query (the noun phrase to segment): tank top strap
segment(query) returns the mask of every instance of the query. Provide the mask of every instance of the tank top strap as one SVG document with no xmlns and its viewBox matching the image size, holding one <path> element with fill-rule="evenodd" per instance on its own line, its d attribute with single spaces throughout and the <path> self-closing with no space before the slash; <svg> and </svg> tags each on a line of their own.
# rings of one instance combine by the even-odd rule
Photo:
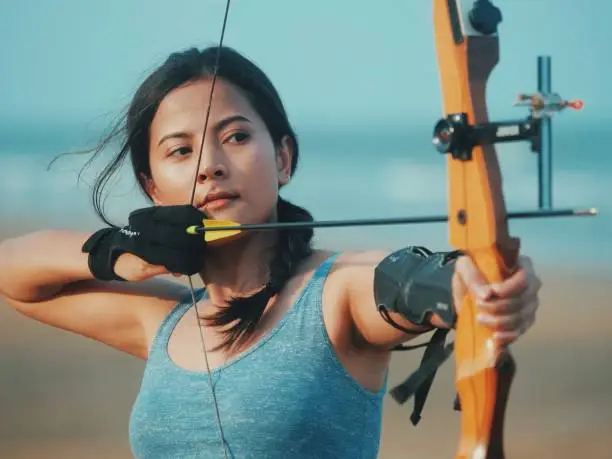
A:
<svg viewBox="0 0 612 459">
<path fill-rule="evenodd" d="M 297 303 L 309 302 L 313 302 L 319 306 L 322 298 L 323 289 L 326 279 L 335 261 L 339 255 L 339 252 L 334 252 L 318 265 L 302 292 L 301 296 Z"/>
<path fill-rule="evenodd" d="M 161 352 L 164 356 L 171 335 L 181 318 L 187 313 L 189 309 L 193 307 L 192 291 L 188 291 L 183 295 L 162 321 L 152 342 L 150 353 L 150 358 L 156 353 Z M 207 293 L 205 288 L 200 288 L 194 290 L 195 301 L 197 302 L 207 297 Z"/>
<path fill-rule="evenodd" d="M 333 265 L 340 253 L 334 252 L 321 262 L 317 267 L 306 283 L 297 300 L 289 310 L 281 323 L 290 322 L 289 328 L 294 327 L 300 327 L 300 324 L 308 324 L 305 329 L 310 331 L 324 329 L 322 306 L 323 292 L 326 279 Z M 295 330 L 290 333 L 297 333 Z"/>
<path fill-rule="evenodd" d="M 329 256 L 318 266 L 313 274 L 311 281 L 311 286 L 313 284 L 322 285 L 324 282 L 340 252 L 334 252 Z"/>
</svg>

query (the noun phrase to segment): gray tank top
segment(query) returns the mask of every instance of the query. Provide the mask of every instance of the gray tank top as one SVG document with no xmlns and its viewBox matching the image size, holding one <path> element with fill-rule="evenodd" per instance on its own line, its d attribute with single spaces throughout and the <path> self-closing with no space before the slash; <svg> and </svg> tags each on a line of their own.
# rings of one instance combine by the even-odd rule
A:
<svg viewBox="0 0 612 459">
<path fill-rule="evenodd" d="M 231 458 L 240 459 L 337 459 L 376 459 L 380 440 L 383 398 L 387 385 L 377 392 L 366 390 L 345 371 L 334 352 L 323 321 L 322 308 L 322 292 L 325 279 L 337 255 L 333 255 L 318 267 L 297 300 L 274 328 L 251 348 L 212 372 L 226 444 Z M 130 417 L 129 436 L 133 455 L 140 459 L 182 459 L 197 458 L 224 459 L 210 390 L 208 376 L 205 372 L 188 370 L 179 367 L 169 357 L 167 346 L 173 330 L 181 318 L 192 306 L 190 296 L 177 304 L 162 323 L 154 340 L 139 392 Z M 196 299 L 205 298 L 205 290 L 198 290 Z"/>
</svg>

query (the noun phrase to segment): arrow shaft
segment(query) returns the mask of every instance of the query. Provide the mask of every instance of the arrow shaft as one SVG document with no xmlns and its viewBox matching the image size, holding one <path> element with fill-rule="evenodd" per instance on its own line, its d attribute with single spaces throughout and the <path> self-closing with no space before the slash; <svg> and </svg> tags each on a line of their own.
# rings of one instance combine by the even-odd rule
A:
<svg viewBox="0 0 612 459">
<path fill-rule="evenodd" d="M 283 222 L 211 227 L 199 226 L 194 231 L 200 234 L 212 231 L 236 231 L 265 230 L 292 229 L 322 228 L 339 227 L 370 226 L 380 226 L 404 224 L 421 224 L 445 222 L 449 220 L 447 215 L 435 215 L 429 216 L 382 218 L 333 220 L 298 222 Z M 542 210 L 513 212 L 508 214 L 508 218 L 513 219 L 521 219 L 582 216 L 596 216 L 598 212 L 594 209 L 544 209 Z"/>
</svg>

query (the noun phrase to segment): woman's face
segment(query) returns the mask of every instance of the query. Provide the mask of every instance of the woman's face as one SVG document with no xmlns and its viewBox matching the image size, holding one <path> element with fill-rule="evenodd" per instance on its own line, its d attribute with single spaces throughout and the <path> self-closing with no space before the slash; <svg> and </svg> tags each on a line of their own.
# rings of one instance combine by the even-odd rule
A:
<svg viewBox="0 0 612 459">
<path fill-rule="evenodd" d="M 293 150 L 287 137 L 277 150 L 263 121 L 238 88 L 220 78 L 216 80 L 212 104 L 199 167 L 198 162 L 208 106 L 211 84 L 209 80 L 194 82 L 178 88 L 169 93 L 161 103 L 152 123 L 150 131 L 150 159 L 151 177 L 146 179 L 147 191 L 157 205 L 177 205 L 190 203 L 194 179 L 196 184 L 193 204 L 212 218 L 236 221 L 242 223 L 254 223 L 263 222 L 275 217 L 279 186 L 289 182 Z M 221 199 L 214 199 L 217 193 Z"/>
</svg>

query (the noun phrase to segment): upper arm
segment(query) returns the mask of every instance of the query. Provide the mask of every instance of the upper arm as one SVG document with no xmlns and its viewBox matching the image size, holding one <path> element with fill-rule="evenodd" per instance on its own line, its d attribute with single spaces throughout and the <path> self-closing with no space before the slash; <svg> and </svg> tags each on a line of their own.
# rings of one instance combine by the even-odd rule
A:
<svg viewBox="0 0 612 459">
<path fill-rule="evenodd" d="M 388 349 L 396 345 L 411 339 L 421 334 L 425 330 L 403 318 L 398 314 L 390 312 L 389 316 L 397 324 L 409 330 L 415 330 L 410 334 L 402 331 L 388 323 L 381 315 L 378 310 L 374 295 L 374 274 L 376 266 L 391 252 L 388 251 L 369 251 L 343 254 L 337 267 L 337 276 L 341 283 L 347 299 L 349 313 L 352 327 L 358 334 L 362 341 L 373 347 Z"/>
<path fill-rule="evenodd" d="M 44 300 L 33 302 L 24 302 L 5 297 L 6 302 L 19 312 L 42 323 L 91 338 L 124 352 L 143 358 L 147 358 L 149 344 L 160 322 L 185 291 L 185 286 L 158 278 L 139 282 L 114 282 L 82 281 L 69 284 L 53 296 Z"/>
</svg>

